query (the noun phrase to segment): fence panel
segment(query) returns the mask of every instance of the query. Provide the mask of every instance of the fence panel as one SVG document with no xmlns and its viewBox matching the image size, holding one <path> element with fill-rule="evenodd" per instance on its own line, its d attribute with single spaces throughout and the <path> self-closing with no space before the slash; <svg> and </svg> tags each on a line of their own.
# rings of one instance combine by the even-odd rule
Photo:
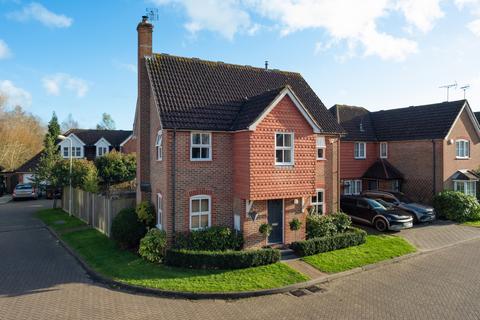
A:
<svg viewBox="0 0 480 320">
<path fill-rule="evenodd" d="M 100 194 L 94 194 L 78 189 L 72 189 L 72 210 L 71 214 L 75 216 L 110 237 L 111 224 L 114 218 L 118 213 L 121 210 L 125 208 L 134 207 L 136 200 L 134 192 L 126 192 L 113 194 L 110 198 L 108 198 Z M 62 209 L 67 212 L 69 212 L 69 189 L 67 186 L 64 190 L 62 197 Z"/>
</svg>

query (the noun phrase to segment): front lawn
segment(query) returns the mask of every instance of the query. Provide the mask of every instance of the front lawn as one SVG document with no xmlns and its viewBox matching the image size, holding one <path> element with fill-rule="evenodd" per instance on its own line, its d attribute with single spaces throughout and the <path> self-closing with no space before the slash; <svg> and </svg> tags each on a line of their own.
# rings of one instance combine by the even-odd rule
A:
<svg viewBox="0 0 480 320">
<path fill-rule="evenodd" d="M 36 216 L 46 224 L 58 232 L 62 232 L 62 231 L 79 227 L 86 226 L 84 222 L 73 216 L 70 216 L 61 209 L 57 208 L 58 209 L 45 209 L 37 212 Z"/>
<path fill-rule="evenodd" d="M 175 268 L 147 262 L 134 253 L 119 249 L 113 241 L 96 230 L 91 229 L 62 233 L 61 238 L 73 249 L 94 269 L 101 274 L 121 282 L 133 285 L 175 291 L 200 292 L 226 292 L 256 290 L 280 287 L 309 280 L 307 276 L 301 274 L 282 263 L 252 268 L 235 270 L 199 270 Z M 65 220 L 66 213 L 56 218 L 51 217 L 51 213 L 45 213 L 38 215 L 45 223 L 49 224 L 59 218 Z"/>
<path fill-rule="evenodd" d="M 471 221 L 463 223 L 463 225 L 469 226 L 476 227 L 480 228 L 480 220 L 476 221 Z"/>
<path fill-rule="evenodd" d="M 333 251 L 317 254 L 312 256 L 304 257 L 303 260 L 322 272 L 333 273 L 339 272 L 359 267 L 415 252 L 415 247 L 400 237 L 385 235 L 368 235 L 365 243 L 361 245 Z"/>
</svg>

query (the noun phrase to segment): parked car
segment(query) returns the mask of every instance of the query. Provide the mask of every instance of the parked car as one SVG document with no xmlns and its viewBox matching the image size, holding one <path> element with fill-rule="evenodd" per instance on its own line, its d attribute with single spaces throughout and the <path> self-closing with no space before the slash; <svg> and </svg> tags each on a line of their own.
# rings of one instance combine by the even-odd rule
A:
<svg viewBox="0 0 480 320">
<path fill-rule="evenodd" d="M 36 189 L 32 184 L 28 183 L 20 183 L 22 184 L 17 184 L 13 192 L 12 196 L 13 200 L 22 199 L 38 199 L 38 193 Z"/>
<path fill-rule="evenodd" d="M 61 188 L 54 188 L 54 187 L 50 185 L 46 185 L 45 188 L 46 199 L 52 199 L 56 198 L 57 199 L 61 199 L 62 195 L 62 191 Z"/>
<path fill-rule="evenodd" d="M 382 232 L 387 230 L 396 231 L 413 227 L 413 218 L 406 212 L 401 209 L 392 206 L 390 207 L 382 205 L 380 202 L 366 197 L 358 196 L 342 196 L 340 202 L 341 210 L 350 216 L 353 221 L 365 223 L 374 226 L 377 230 Z"/>
<path fill-rule="evenodd" d="M 366 191 L 362 192 L 362 196 L 377 200 L 380 199 L 391 204 L 396 207 L 405 211 L 412 215 L 414 223 L 425 222 L 429 222 L 435 220 L 436 217 L 435 212 L 433 207 L 432 207 L 414 202 L 410 199 L 400 192 L 386 191 L 379 190 L 375 191 Z"/>
</svg>

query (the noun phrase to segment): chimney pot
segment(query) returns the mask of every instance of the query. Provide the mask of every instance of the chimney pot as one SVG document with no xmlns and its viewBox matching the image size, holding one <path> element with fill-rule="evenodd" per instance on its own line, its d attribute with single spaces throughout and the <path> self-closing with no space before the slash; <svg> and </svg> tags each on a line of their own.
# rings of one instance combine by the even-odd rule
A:
<svg viewBox="0 0 480 320">
<path fill-rule="evenodd" d="M 148 20 L 148 16 L 144 15 L 143 17 L 142 15 L 142 23 L 146 23 Z"/>
</svg>

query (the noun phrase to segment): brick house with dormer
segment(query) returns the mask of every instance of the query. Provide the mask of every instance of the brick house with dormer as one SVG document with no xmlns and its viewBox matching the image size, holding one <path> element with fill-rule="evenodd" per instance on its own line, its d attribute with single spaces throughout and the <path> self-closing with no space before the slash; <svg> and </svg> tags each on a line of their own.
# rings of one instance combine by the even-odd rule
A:
<svg viewBox="0 0 480 320">
<path fill-rule="evenodd" d="M 434 195 L 444 190 L 455 190 L 476 196 L 478 182 L 480 178 L 474 171 L 480 168 L 480 126 L 467 100 L 460 100 L 433 104 L 370 112 L 366 108 L 341 105 L 334 106 L 329 110 L 348 133 L 341 139 L 341 193 L 346 194 L 357 194 L 364 190 L 380 189 L 404 192 L 408 196 L 417 201 L 430 203 Z"/>
<path fill-rule="evenodd" d="M 286 244 L 305 237 L 305 220 L 309 209 L 321 214 L 338 210 L 339 188 L 339 139 L 343 130 L 300 74 L 289 72 L 152 53 L 152 27 L 145 17 L 138 26 L 138 96 L 134 129 L 138 151 L 137 164 L 137 201 L 151 200 L 157 211 L 157 227 L 165 230 L 170 240 L 175 233 L 218 225 L 233 227 L 243 233 L 246 247 L 259 247 L 269 244 Z M 258 233 L 261 223 L 269 223 L 274 228 L 267 240 Z M 295 233 L 289 229 L 289 223 L 294 217 L 303 222 L 301 230 Z"/>
</svg>

